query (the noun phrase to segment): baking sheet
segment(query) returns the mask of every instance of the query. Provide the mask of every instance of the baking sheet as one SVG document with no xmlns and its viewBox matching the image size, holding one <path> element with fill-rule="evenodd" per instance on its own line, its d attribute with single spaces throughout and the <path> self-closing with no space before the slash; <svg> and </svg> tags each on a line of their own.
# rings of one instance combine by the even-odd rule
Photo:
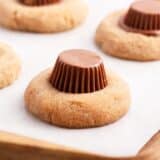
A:
<svg viewBox="0 0 160 160">
<path fill-rule="evenodd" d="M 89 0 L 90 13 L 85 24 L 71 31 L 57 34 L 39 34 L 16 32 L 0 28 L 0 40 L 9 44 L 12 45 L 21 58 L 23 63 L 23 69 L 19 79 L 11 86 L 0 91 L 0 130 L 10 131 L 35 138 L 39 138 L 45 140 L 89 151 L 107 155 L 134 155 L 138 150 L 160 127 L 160 115 L 159 117 L 160 109 L 160 62 L 134 62 L 121 60 L 104 55 L 95 45 L 93 41 L 94 33 L 97 26 L 100 21 L 109 12 L 119 8 L 125 8 L 132 0 Z M 130 85 L 132 96 L 132 104 L 129 113 L 119 121 L 111 125 L 99 128 L 93 129 L 74 130 L 55 127 L 40 121 L 28 113 L 25 109 L 23 98 L 24 91 L 30 80 L 42 70 L 53 65 L 59 52 L 71 48 L 80 48 L 89 49 L 97 52 L 103 59 L 106 66 L 119 73 Z"/>
</svg>

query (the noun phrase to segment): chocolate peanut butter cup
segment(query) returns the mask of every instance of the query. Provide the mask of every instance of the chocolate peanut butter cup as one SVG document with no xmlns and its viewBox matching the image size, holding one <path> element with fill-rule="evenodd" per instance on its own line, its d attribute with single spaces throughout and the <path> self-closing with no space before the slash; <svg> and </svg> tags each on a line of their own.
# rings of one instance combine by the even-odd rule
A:
<svg viewBox="0 0 160 160">
<path fill-rule="evenodd" d="M 69 50 L 60 54 L 57 60 L 50 78 L 50 81 L 53 87 L 63 92 L 72 93 L 88 93 L 97 91 L 103 89 L 107 86 L 107 79 L 106 74 L 103 63 L 101 58 L 95 54 L 89 51 L 85 50 Z"/>
<path fill-rule="evenodd" d="M 61 0 L 19 0 L 20 2 L 26 5 L 33 6 L 37 6 L 46 5 L 59 2 Z"/>
<path fill-rule="evenodd" d="M 120 26 L 124 29 L 131 32 L 135 32 L 147 35 L 160 35 L 160 1 L 158 0 L 144 0 L 140 1 L 137 1 L 132 4 L 129 9 L 127 13 L 124 17 L 121 18 L 120 22 Z"/>
</svg>

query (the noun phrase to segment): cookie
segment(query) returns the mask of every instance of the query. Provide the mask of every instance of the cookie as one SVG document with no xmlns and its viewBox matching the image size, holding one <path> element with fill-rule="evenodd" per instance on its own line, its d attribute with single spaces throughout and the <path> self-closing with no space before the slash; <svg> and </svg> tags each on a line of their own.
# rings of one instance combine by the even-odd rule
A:
<svg viewBox="0 0 160 160">
<path fill-rule="evenodd" d="M 51 1 L 43 1 L 46 2 L 42 4 L 43 0 L 38 0 L 36 4 L 32 3 L 33 1 L 34 0 L 26 1 L 28 0 L 23 0 L 23 3 L 17 0 L 0 0 L 0 24 L 5 27 L 16 30 L 35 32 L 45 33 L 54 32 L 59 32 L 68 30 L 73 28 L 81 24 L 85 19 L 87 15 L 88 9 L 88 7 L 84 0 L 60 0 L 60 2 L 54 1 L 56 0 L 54 0 L 52 4 Z M 50 4 L 44 4 L 48 2 Z"/>
<path fill-rule="evenodd" d="M 0 68 L 0 89 L 5 87 L 13 83 L 18 77 L 21 67 L 20 59 L 17 56 L 12 49 L 13 48 L 11 48 L 7 45 L 0 43 L 0 65 L 1 63 Z"/>
<path fill-rule="evenodd" d="M 160 2 L 159 2 L 155 0 L 149 0 L 147 1 L 136 1 L 133 3 L 128 11 L 117 11 L 107 16 L 100 24 L 96 32 L 95 40 L 97 45 L 107 54 L 113 56 L 126 59 L 133 60 L 144 61 L 159 60 L 160 58 L 160 47 L 159 49 L 160 41 L 160 18 L 156 18 L 160 16 L 160 15 L 158 11 L 160 8 Z M 156 5 L 158 9 L 156 10 L 155 7 Z"/>
<path fill-rule="evenodd" d="M 127 113 L 130 103 L 130 94 L 128 86 L 120 77 L 110 71 L 105 71 L 101 58 L 95 54 L 89 51 L 83 50 L 70 50 L 64 52 L 60 54 L 55 65 L 54 69 L 48 69 L 42 72 L 36 77 L 31 81 L 25 92 L 25 103 L 28 110 L 30 112 L 34 115 L 45 121 L 58 126 L 69 128 L 81 128 L 96 127 L 101 126 L 112 123 L 118 120 Z"/>
</svg>

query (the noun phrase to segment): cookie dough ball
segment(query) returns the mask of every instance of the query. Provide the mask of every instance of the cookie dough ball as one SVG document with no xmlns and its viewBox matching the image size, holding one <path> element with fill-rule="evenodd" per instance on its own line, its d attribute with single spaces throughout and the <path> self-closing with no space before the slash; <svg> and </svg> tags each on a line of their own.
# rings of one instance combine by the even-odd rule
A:
<svg viewBox="0 0 160 160">
<path fill-rule="evenodd" d="M 130 94 L 128 86 L 120 77 L 113 73 L 109 71 L 105 71 L 101 58 L 93 53 L 89 51 L 83 50 L 72 50 L 64 52 L 59 56 L 55 65 L 54 69 L 48 69 L 42 72 L 36 77 L 31 81 L 25 93 L 25 103 L 28 110 L 36 116 L 45 121 L 58 126 L 70 128 L 83 128 L 103 126 L 104 125 L 109 124 L 118 120 L 127 113 L 130 103 Z"/>
<path fill-rule="evenodd" d="M 17 79 L 20 72 L 21 66 L 20 60 L 19 59 L 12 49 L 8 46 L 4 44 L 0 43 L 0 65 L 1 63 L 0 68 L 0 89 L 5 87 L 11 84 Z"/>
<path fill-rule="evenodd" d="M 0 0 L 0 24 L 5 27 L 12 29 L 24 31 L 37 32 L 43 33 L 54 32 L 59 32 L 68 30 L 73 28 L 81 24 L 85 19 L 87 15 L 88 9 L 88 7 L 85 1 L 86 0 L 59 0 L 59 2 L 53 1 L 53 3 L 50 2 L 49 4 L 43 4 L 41 0 L 42 5 L 39 5 L 39 1 L 35 4 L 31 5 L 31 1 L 24 1 L 25 4 L 17 0 Z M 29 3 L 30 5 L 26 4 Z M 46 2 L 48 1 L 43 1 Z"/>
<path fill-rule="evenodd" d="M 117 11 L 107 16 L 100 24 L 96 32 L 95 40 L 97 45 L 107 54 L 121 58 L 132 60 L 144 61 L 155 60 L 159 60 L 160 58 L 160 17 L 159 11 L 160 7 L 160 2 L 156 0 L 151 0 L 145 1 L 135 1 L 127 12 L 125 11 Z"/>
</svg>

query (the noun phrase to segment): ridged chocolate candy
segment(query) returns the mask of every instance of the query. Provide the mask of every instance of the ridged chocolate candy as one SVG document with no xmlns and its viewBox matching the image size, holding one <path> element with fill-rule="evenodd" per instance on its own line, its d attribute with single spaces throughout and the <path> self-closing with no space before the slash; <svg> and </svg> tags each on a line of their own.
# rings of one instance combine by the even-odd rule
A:
<svg viewBox="0 0 160 160">
<path fill-rule="evenodd" d="M 59 0 L 20 0 L 20 2 L 26 5 L 34 6 L 38 6 L 50 4 L 55 3 L 61 1 Z"/>
<path fill-rule="evenodd" d="M 53 87 L 63 92 L 72 93 L 88 93 L 97 91 L 103 89 L 107 86 L 107 81 L 106 74 L 103 63 L 101 58 L 95 54 L 89 51 L 85 50 L 69 50 L 60 54 L 57 60 L 50 78 L 50 81 Z"/>
<path fill-rule="evenodd" d="M 132 4 L 127 13 L 121 20 L 120 23 L 121 27 L 127 30 L 128 31 L 140 33 L 148 35 L 159 35 L 160 33 L 160 1 L 158 0 L 143 0 L 141 1 L 137 1 Z"/>
</svg>

